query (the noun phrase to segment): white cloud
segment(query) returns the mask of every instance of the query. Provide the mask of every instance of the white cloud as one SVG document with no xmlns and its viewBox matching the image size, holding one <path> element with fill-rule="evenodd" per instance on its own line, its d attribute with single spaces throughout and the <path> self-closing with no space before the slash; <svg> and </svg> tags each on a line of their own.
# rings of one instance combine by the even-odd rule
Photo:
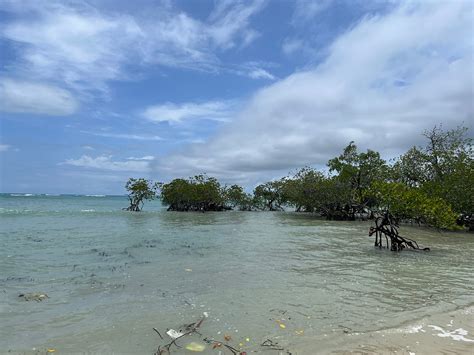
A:
<svg viewBox="0 0 474 355">
<path fill-rule="evenodd" d="M 259 0 L 251 2 L 235 2 L 226 1 L 218 2 L 215 9 L 207 20 L 201 21 L 169 6 L 155 4 L 138 15 L 114 13 L 107 13 L 82 2 L 67 3 L 51 1 L 23 3 L 21 7 L 13 3 L 4 5 L 6 10 L 15 14 L 0 27 L 0 36 L 14 43 L 18 56 L 16 61 L 8 66 L 16 75 L 61 83 L 90 98 L 90 91 L 108 92 L 107 82 L 111 80 L 132 79 L 127 72 L 127 66 L 156 65 L 212 71 L 217 71 L 223 68 L 216 51 L 223 51 L 238 45 L 247 45 L 257 37 L 257 32 L 250 27 L 250 18 L 263 8 L 263 2 Z"/>
<path fill-rule="evenodd" d="M 235 68 L 231 68 L 227 69 L 228 72 L 254 79 L 259 80 L 259 79 L 270 80 L 276 80 L 277 78 L 266 69 L 271 68 L 278 66 L 278 65 L 272 62 L 258 61 L 248 61 L 236 66 Z"/>
<path fill-rule="evenodd" d="M 441 122 L 448 128 L 463 122 L 473 122 L 473 50 L 472 5 L 467 2 L 423 2 L 403 4 L 387 15 L 365 19 L 334 41 L 328 49 L 328 56 L 316 68 L 294 74 L 257 92 L 242 112 L 206 144 L 194 145 L 162 160 L 157 166 L 165 173 L 187 175 L 202 171 L 226 177 L 250 179 L 260 174 L 285 173 L 293 167 L 322 164 L 341 151 L 353 139 L 363 149 L 369 148 L 377 149 L 387 156 L 401 153 L 411 145 L 421 142 L 423 130 Z"/>
<path fill-rule="evenodd" d="M 315 17 L 321 13 L 331 5 L 331 0 L 295 0 L 295 10 L 293 14 L 292 22 L 295 24 L 304 25 L 310 20 L 314 20 Z"/>
<path fill-rule="evenodd" d="M 232 114 L 236 103 L 229 101 L 208 101 L 210 102 L 197 103 L 189 102 L 180 104 L 168 103 L 150 106 L 143 111 L 142 116 L 151 121 L 156 122 L 172 122 L 176 123 L 191 119 L 203 119 L 219 121 L 227 121 Z"/>
<path fill-rule="evenodd" d="M 154 160 L 156 158 L 153 156 L 144 156 L 142 157 L 129 157 L 125 159 L 130 160 L 135 160 L 139 161 L 143 160 L 148 161 Z"/>
<path fill-rule="evenodd" d="M 218 46 L 225 49 L 231 48 L 236 45 L 236 41 L 240 39 L 242 42 L 242 46 L 246 46 L 258 37 L 258 32 L 249 28 L 250 18 L 264 7 L 264 0 L 255 0 L 250 2 L 246 1 L 222 0 L 216 3 L 216 7 L 209 18 L 213 24 L 206 30 L 212 41 Z"/>
<path fill-rule="evenodd" d="M 143 62 L 150 64 L 156 64 L 171 67 L 175 67 L 210 71 L 214 71 L 219 64 L 219 60 L 212 50 L 209 36 L 206 32 L 206 25 L 184 13 L 174 13 L 164 12 L 154 21 L 150 23 L 142 22 L 141 25 L 146 36 L 141 44 L 140 53 Z"/>
<path fill-rule="evenodd" d="M 287 55 L 291 55 L 305 47 L 304 41 L 297 39 L 288 38 L 286 39 L 285 39 L 282 45 L 282 51 Z"/>
<path fill-rule="evenodd" d="M 5 112 L 26 113 L 33 113 L 60 116 L 69 115 L 75 112 L 78 107 L 78 103 L 69 91 L 53 86 L 35 82 L 21 81 L 5 78 L 0 81 L 0 110 Z"/>
<path fill-rule="evenodd" d="M 5 152 L 9 150 L 10 150 L 11 146 L 6 144 L 0 144 L 0 152 Z"/>
<path fill-rule="evenodd" d="M 38 78 L 63 82 L 70 87 L 77 89 L 90 88 L 101 90 L 105 90 L 105 81 L 120 78 L 122 65 L 133 57 L 127 49 L 138 42 L 142 36 L 141 30 L 132 17 L 119 15 L 111 16 L 104 16 L 91 7 L 83 5 L 76 8 L 52 2 L 47 2 L 41 7 L 34 6 L 33 10 L 35 14 L 33 19 L 26 16 L 20 20 L 8 22 L 2 27 L 1 36 L 19 44 L 19 58 L 18 71 Z"/>
<path fill-rule="evenodd" d="M 77 159 L 69 159 L 62 163 L 59 164 L 64 165 L 70 165 L 85 168 L 89 168 L 101 170 L 115 171 L 118 172 L 122 171 L 131 172 L 145 172 L 149 171 L 150 167 L 150 160 L 141 160 L 113 161 L 111 156 L 107 156 L 103 155 L 95 158 L 87 155 L 84 155 Z"/>
<path fill-rule="evenodd" d="M 276 79 L 274 75 L 263 69 L 259 68 L 260 69 L 255 69 L 249 72 L 248 76 L 254 79 L 265 79 L 274 80 Z"/>
<path fill-rule="evenodd" d="M 182 12 L 177 12 L 162 11 L 158 19 L 149 24 L 141 22 L 143 33 L 147 33 L 147 39 L 143 42 L 142 53 L 145 62 L 168 66 L 201 70 L 214 72 L 222 70 L 226 65 L 221 63 L 218 53 L 238 46 L 243 47 L 248 45 L 259 37 L 258 32 L 251 28 L 249 19 L 264 7 L 264 0 L 254 0 L 249 2 L 237 1 L 222 1 L 216 2 L 215 8 L 206 21 L 199 21 Z"/>
<path fill-rule="evenodd" d="M 81 131 L 81 133 L 89 134 L 91 135 L 109 138 L 125 139 L 149 141 L 158 141 L 164 139 L 159 136 L 155 135 L 149 135 L 129 134 L 113 133 L 103 132 L 99 132 Z"/>
</svg>

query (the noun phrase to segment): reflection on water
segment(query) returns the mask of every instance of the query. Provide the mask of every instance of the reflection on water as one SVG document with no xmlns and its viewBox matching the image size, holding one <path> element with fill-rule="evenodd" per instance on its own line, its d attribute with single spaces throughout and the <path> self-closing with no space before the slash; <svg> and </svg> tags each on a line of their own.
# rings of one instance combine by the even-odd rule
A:
<svg viewBox="0 0 474 355">
<path fill-rule="evenodd" d="M 0 259 L 0 349 L 28 350 L 34 347 L 53 346 L 68 352 L 79 351 L 151 353 L 156 349 L 157 339 L 151 328 L 165 329 L 196 319 L 205 311 L 210 314 L 205 330 L 215 337 L 221 332 L 232 332 L 235 339 L 250 337 L 256 341 L 246 345 L 255 350 L 264 339 L 278 336 L 280 344 L 291 347 L 318 339 L 320 347 L 351 331 L 364 333 L 400 327 L 412 321 L 431 315 L 468 307 L 473 301 L 472 256 L 474 237 L 463 233 L 441 233 L 431 230 L 408 227 L 401 228 L 402 233 L 431 248 L 430 253 L 406 251 L 399 253 L 376 249 L 367 234 L 369 224 L 364 222 L 327 222 L 306 214 L 229 212 L 221 213 L 187 213 L 167 212 L 155 201 L 145 213 L 132 213 L 120 211 L 127 199 L 115 197 L 0 197 L 1 240 Z M 28 292 L 46 292 L 50 298 L 42 303 L 21 302 L 17 295 Z M 279 327 L 275 320 L 285 319 L 286 329 Z"/>
</svg>

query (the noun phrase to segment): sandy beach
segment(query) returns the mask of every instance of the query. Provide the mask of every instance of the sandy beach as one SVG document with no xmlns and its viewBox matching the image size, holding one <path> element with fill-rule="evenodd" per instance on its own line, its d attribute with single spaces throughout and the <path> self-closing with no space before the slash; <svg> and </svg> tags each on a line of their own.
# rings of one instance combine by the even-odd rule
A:
<svg viewBox="0 0 474 355">
<path fill-rule="evenodd" d="M 401 327 L 364 333 L 348 330 L 343 331 L 344 335 L 334 336 L 328 341 L 326 336 L 322 345 L 321 339 L 315 339 L 313 343 L 309 343 L 302 347 L 295 347 L 294 354 L 310 354 L 314 353 L 329 354 L 406 354 L 410 355 L 421 354 L 472 354 L 474 347 L 474 305 L 454 311 L 425 317 L 417 321 L 408 323 Z"/>
</svg>

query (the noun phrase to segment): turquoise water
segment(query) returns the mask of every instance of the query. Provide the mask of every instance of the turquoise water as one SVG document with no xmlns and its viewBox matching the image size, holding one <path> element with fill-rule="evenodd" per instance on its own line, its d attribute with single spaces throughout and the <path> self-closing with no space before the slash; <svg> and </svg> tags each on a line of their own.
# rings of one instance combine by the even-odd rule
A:
<svg viewBox="0 0 474 355">
<path fill-rule="evenodd" d="M 417 240 L 420 245 L 433 248 L 429 253 L 404 251 L 397 253 L 376 249 L 367 234 L 370 222 L 327 222 L 306 214 L 257 212 L 188 213 L 167 212 L 157 201 L 147 203 L 143 212 L 133 213 L 120 210 L 128 204 L 125 196 L 33 196 L 2 194 L 0 199 L 0 351 L 33 352 L 51 348 L 63 353 L 81 352 L 151 354 L 163 343 L 152 328 L 156 327 L 164 335 L 167 329 L 193 322 L 207 314 L 201 330 L 202 335 L 222 340 L 224 334 L 232 335 L 232 344 L 247 351 L 260 351 L 263 340 L 273 339 L 287 350 L 310 349 L 317 339 L 318 349 L 334 350 L 354 332 L 370 336 L 379 331 L 402 328 L 425 317 L 468 308 L 473 306 L 473 234 L 443 232 L 406 226 L 401 229 L 403 234 Z M 18 294 L 42 291 L 50 297 L 42 302 L 25 302 Z M 186 353 L 185 348 L 175 349 L 172 353 Z"/>
</svg>

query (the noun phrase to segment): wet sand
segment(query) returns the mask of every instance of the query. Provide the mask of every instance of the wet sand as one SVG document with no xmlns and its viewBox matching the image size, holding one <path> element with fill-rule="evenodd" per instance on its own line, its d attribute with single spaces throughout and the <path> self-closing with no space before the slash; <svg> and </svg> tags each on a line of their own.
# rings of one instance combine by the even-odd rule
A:
<svg viewBox="0 0 474 355">
<path fill-rule="evenodd" d="M 303 346 L 294 349 L 291 354 L 408 354 L 412 355 L 419 354 L 474 354 L 474 304 L 465 308 L 454 311 L 423 318 L 417 321 L 408 323 L 405 327 L 377 331 L 368 333 L 361 333 L 348 329 L 344 329 L 341 334 L 330 339 L 326 337 L 323 342 L 319 339 L 314 339 L 314 343 L 307 343 Z M 320 344 L 324 344 L 321 348 Z"/>
</svg>

